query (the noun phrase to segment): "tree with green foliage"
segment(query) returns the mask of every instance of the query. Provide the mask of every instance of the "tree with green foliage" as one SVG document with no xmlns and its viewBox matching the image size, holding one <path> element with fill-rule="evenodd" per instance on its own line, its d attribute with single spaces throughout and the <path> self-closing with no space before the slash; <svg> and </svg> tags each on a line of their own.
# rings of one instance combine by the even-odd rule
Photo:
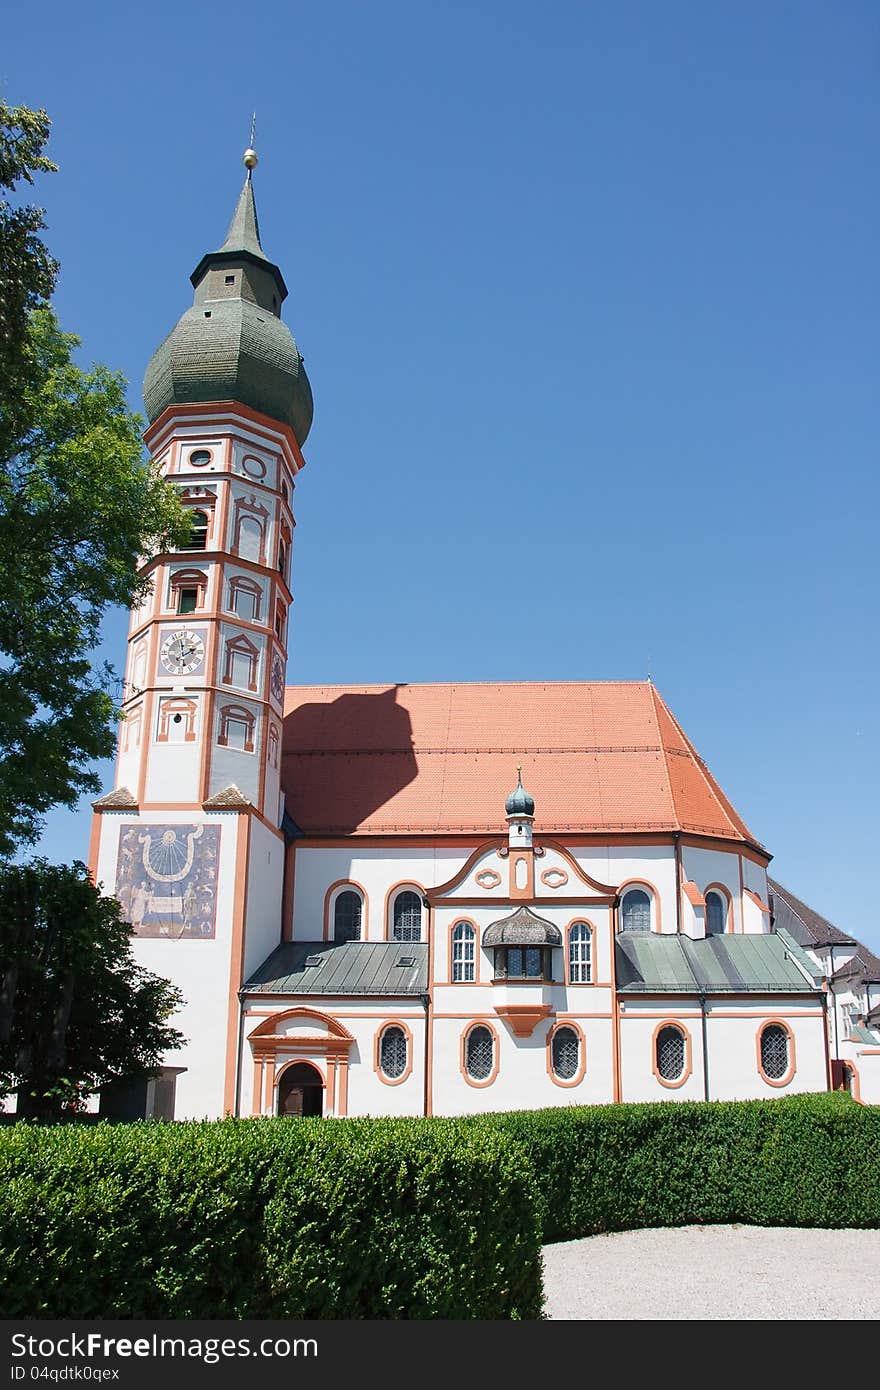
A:
<svg viewBox="0 0 880 1390">
<path fill-rule="evenodd" d="M 81 1105 L 87 1095 L 112 1082 L 155 1074 L 164 1053 L 180 1046 L 185 1039 L 167 1021 L 183 1000 L 177 988 L 135 964 L 131 950 L 131 928 L 123 919 L 118 901 L 100 894 L 82 863 L 54 867 L 39 859 L 25 865 L 9 865 L 0 870 L 0 1095 L 18 1094 L 18 1115 L 46 1120 Z"/>
<path fill-rule="evenodd" d="M 128 409 L 123 378 L 99 365 L 85 372 L 72 359 L 80 340 L 62 331 L 48 304 L 58 269 L 38 234 L 44 225 L 41 208 L 14 208 L 5 194 L 55 167 L 43 154 L 50 123 L 45 113 L 0 104 L 0 536 L 0 859 L 38 838 L 44 813 L 54 804 L 73 806 L 84 792 L 100 790 L 93 762 L 114 752 L 114 673 L 106 664 L 95 668 L 90 659 L 98 640 L 101 621 L 109 605 L 136 605 L 151 581 L 137 570 L 140 558 L 182 545 L 191 526 L 174 490 L 145 462 L 140 435 L 142 421 Z"/>
</svg>

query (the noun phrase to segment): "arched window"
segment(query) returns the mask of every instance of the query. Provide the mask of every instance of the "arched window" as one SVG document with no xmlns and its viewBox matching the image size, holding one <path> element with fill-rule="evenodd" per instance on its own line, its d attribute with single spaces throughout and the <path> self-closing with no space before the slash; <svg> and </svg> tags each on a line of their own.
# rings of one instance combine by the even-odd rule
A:
<svg viewBox="0 0 880 1390">
<path fill-rule="evenodd" d="M 209 523 L 208 513 L 200 509 L 190 509 L 191 532 L 189 537 L 180 548 L 191 550 L 202 550 L 206 548 Z"/>
<path fill-rule="evenodd" d="M 471 923 L 463 921 L 455 925 L 452 935 L 452 982 L 475 982 L 475 930 Z"/>
<path fill-rule="evenodd" d="M 257 685 L 258 648 L 242 634 L 226 642 L 224 674 L 223 682 L 256 691 Z"/>
<path fill-rule="evenodd" d="M 465 1048 L 465 1065 L 468 1076 L 475 1081 L 486 1081 L 491 1077 L 494 1065 L 494 1052 L 495 1042 L 492 1032 L 484 1025 L 477 1025 L 471 1028 L 467 1036 Z"/>
<path fill-rule="evenodd" d="M 706 935 L 724 934 L 725 929 L 726 905 L 720 893 L 713 891 L 706 893 Z"/>
<path fill-rule="evenodd" d="M 261 586 L 257 582 L 237 576 L 230 580 L 229 586 L 227 607 L 239 617 L 245 621 L 255 622 L 260 620 L 262 593 Z"/>
<path fill-rule="evenodd" d="M 561 1026 L 556 1029 L 552 1037 L 551 1050 L 552 1064 L 554 1075 L 561 1080 L 570 1081 L 576 1076 L 580 1067 L 580 1054 L 581 1042 L 579 1034 L 570 1026 Z"/>
<path fill-rule="evenodd" d="M 419 941 L 421 937 L 421 919 L 422 905 L 420 896 L 410 889 L 399 893 L 395 899 L 393 909 L 393 939 L 399 941 Z"/>
<path fill-rule="evenodd" d="M 362 927 L 362 900 L 359 893 L 354 890 L 344 890 L 338 894 L 334 906 L 334 940 L 338 943 L 360 940 Z"/>
<path fill-rule="evenodd" d="M 761 1067 L 768 1080 L 778 1081 L 785 1077 L 790 1065 L 789 1040 L 788 1033 L 780 1024 L 769 1024 L 762 1029 L 760 1037 L 760 1051 Z"/>
<path fill-rule="evenodd" d="M 672 1025 L 666 1025 L 658 1031 L 655 1042 L 656 1056 L 656 1069 L 659 1077 L 668 1082 L 678 1081 L 684 1073 L 686 1060 L 686 1041 L 684 1033 L 678 1028 Z"/>
<path fill-rule="evenodd" d="M 578 922 L 569 927 L 569 980 L 571 984 L 590 983 L 592 979 L 592 961 L 591 957 L 592 935 L 590 928 L 586 923 Z"/>
<path fill-rule="evenodd" d="M 217 742 L 222 746 L 250 753 L 254 752 L 255 728 L 255 716 L 245 708 L 229 705 L 220 709 L 220 730 Z"/>
<path fill-rule="evenodd" d="M 200 570 L 177 570 L 171 575 L 169 585 L 169 607 L 173 608 L 180 614 L 191 613 L 204 606 L 205 595 L 207 587 L 207 575 Z"/>
<path fill-rule="evenodd" d="M 622 931 L 651 931 L 651 900 L 648 893 L 642 889 L 635 888 L 626 892 L 622 904 Z"/>
<path fill-rule="evenodd" d="M 398 1080 L 402 1078 L 407 1068 L 408 1056 L 407 1036 L 399 1025 L 390 1025 L 384 1029 L 381 1035 L 379 1051 L 379 1063 L 382 1074 L 390 1080 Z"/>
</svg>

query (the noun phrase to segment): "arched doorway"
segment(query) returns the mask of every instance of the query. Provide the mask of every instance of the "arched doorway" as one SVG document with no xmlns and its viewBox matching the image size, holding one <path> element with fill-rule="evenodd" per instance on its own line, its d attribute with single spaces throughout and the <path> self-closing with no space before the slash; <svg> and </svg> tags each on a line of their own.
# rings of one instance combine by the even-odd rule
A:
<svg viewBox="0 0 880 1390">
<path fill-rule="evenodd" d="M 278 1101 L 277 1112 L 278 1116 L 297 1117 L 321 1117 L 323 1113 L 323 1083 L 319 1071 L 309 1063 L 297 1063 L 287 1067 L 281 1075 L 278 1085 Z"/>
</svg>

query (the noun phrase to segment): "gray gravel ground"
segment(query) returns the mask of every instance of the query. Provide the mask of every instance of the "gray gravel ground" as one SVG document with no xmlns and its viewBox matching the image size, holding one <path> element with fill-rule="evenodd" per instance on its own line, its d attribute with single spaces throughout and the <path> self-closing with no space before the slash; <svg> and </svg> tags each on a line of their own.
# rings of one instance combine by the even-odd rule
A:
<svg viewBox="0 0 880 1390">
<path fill-rule="evenodd" d="M 732 1225 L 645 1230 L 603 1235 L 543 1247 L 545 1316 L 555 1320 L 760 1320 L 877 1319 L 880 1315 L 880 1230 L 842 1230 L 760 1227 Z"/>
</svg>

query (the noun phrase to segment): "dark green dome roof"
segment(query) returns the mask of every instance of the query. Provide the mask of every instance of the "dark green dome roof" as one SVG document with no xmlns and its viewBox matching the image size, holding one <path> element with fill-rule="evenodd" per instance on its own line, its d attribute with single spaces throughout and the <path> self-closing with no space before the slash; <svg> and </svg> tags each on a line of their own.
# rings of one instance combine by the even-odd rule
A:
<svg viewBox="0 0 880 1390">
<path fill-rule="evenodd" d="M 288 292 L 279 268 L 266 258 L 261 247 L 251 178 L 249 172 L 223 247 L 203 257 L 191 278 L 195 289 L 194 303 L 155 352 L 147 368 L 143 387 L 144 403 L 151 423 L 170 404 L 235 400 L 291 427 L 300 445 L 304 443 L 312 423 L 313 407 L 311 388 L 294 337 L 280 318 L 280 306 Z"/>
<path fill-rule="evenodd" d="M 507 817 L 520 816 L 534 817 L 535 803 L 533 798 L 522 786 L 521 768 L 519 768 L 517 787 L 508 797 L 505 804 Z"/>
</svg>

